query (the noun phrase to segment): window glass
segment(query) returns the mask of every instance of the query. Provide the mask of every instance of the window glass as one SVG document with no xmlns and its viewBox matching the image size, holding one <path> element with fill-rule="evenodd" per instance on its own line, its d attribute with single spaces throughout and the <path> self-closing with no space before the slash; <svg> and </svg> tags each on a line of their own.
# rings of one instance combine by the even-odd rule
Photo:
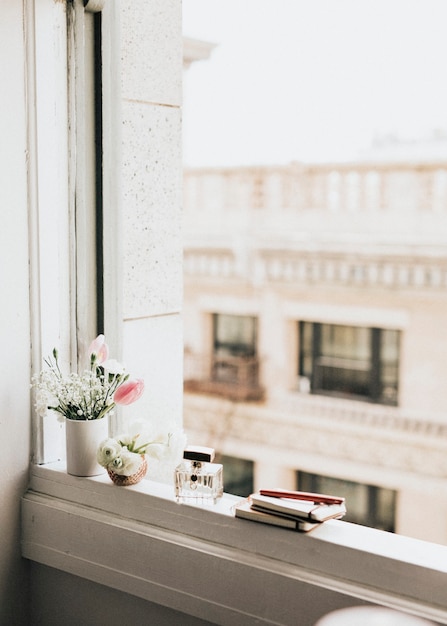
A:
<svg viewBox="0 0 447 626">
<path fill-rule="evenodd" d="M 371 357 L 371 343 L 369 329 L 345 326 L 322 324 L 321 329 L 320 355 L 316 361 L 317 386 L 322 390 L 339 392 L 344 394 L 370 396 L 369 383 L 369 373 Z"/>
<path fill-rule="evenodd" d="M 399 331 L 373 328 L 315 323 L 301 322 L 299 330 L 300 345 L 299 350 L 299 376 L 310 381 L 310 388 L 313 393 L 336 395 L 349 398 L 366 400 L 384 404 L 397 404 L 397 394 L 399 359 Z"/>
<path fill-rule="evenodd" d="M 216 354 L 225 354 L 237 356 L 254 356 L 256 353 L 256 318 L 247 316 L 243 316 L 222 314 L 214 314 L 214 349 Z"/>
<path fill-rule="evenodd" d="M 309 379 L 311 379 L 312 371 L 312 352 L 313 332 L 312 323 L 308 322 L 302 322 L 300 325 L 300 375 Z"/>
<path fill-rule="evenodd" d="M 247 497 L 254 491 L 253 470 L 254 464 L 252 461 L 224 455 L 216 455 L 216 462 L 224 464 L 224 487 L 226 492 L 243 497 Z"/>
<path fill-rule="evenodd" d="M 381 360 L 382 396 L 384 404 L 397 404 L 398 384 L 399 347 L 399 340 L 400 336 L 398 331 L 392 330 L 383 330 L 381 334 L 381 348 L 380 352 Z"/>
<path fill-rule="evenodd" d="M 376 527 L 385 530 L 394 530 L 395 524 L 396 494 L 394 490 L 382 488 L 375 488 L 375 502 L 374 502 L 376 509 Z"/>
<path fill-rule="evenodd" d="M 302 472 L 298 472 L 298 489 L 306 491 L 328 494 L 345 497 L 347 506 L 347 513 L 344 518 L 345 521 L 356 523 L 388 531 L 394 532 L 395 522 L 395 508 L 396 496 L 395 491 L 388 489 L 341 479 Z"/>
<path fill-rule="evenodd" d="M 368 363 L 371 357 L 370 336 L 370 332 L 368 328 L 323 324 L 321 336 L 321 350 L 323 355 L 329 357 L 336 359 L 347 359 L 359 361 L 359 367 Z"/>
<path fill-rule="evenodd" d="M 264 398 L 264 390 L 260 383 L 260 365 L 259 360 L 256 356 L 257 350 L 256 344 L 257 338 L 257 321 L 256 317 L 222 314 L 213 314 L 213 337 L 211 349 L 211 354 L 207 354 L 206 358 L 197 357 L 193 354 L 185 354 L 184 379 L 184 390 L 222 396 L 230 400 L 241 401 L 258 401 Z"/>
</svg>

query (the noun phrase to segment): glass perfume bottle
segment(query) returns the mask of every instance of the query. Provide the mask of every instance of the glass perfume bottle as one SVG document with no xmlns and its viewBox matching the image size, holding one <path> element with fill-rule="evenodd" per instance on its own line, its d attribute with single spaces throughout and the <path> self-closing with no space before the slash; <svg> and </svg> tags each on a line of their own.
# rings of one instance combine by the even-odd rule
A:
<svg viewBox="0 0 447 626">
<path fill-rule="evenodd" d="M 177 501 L 192 502 L 205 502 L 216 503 L 217 499 L 221 497 L 223 493 L 223 467 L 221 464 L 213 463 L 214 457 L 214 448 L 198 446 L 188 446 L 184 451 L 183 460 L 177 467 L 175 471 L 175 494 Z"/>
</svg>

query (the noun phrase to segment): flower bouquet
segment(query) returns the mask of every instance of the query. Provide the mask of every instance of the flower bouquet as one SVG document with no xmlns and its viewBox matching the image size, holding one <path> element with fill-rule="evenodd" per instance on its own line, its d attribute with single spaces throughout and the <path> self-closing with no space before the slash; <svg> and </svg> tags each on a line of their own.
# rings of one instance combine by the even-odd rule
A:
<svg viewBox="0 0 447 626">
<path fill-rule="evenodd" d="M 167 431 L 157 432 L 151 429 L 148 423 L 140 422 L 134 424 L 130 429 L 134 434 L 124 434 L 114 438 L 109 438 L 101 442 L 97 451 L 97 462 L 106 469 L 109 476 L 114 483 L 119 486 L 126 486 L 136 484 L 145 477 L 148 468 L 147 457 L 160 461 L 171 461 L 173 465 L 177 464 L 180 453 L 185 444 L 185 439 L 182 431 Z"/>
<path fill-rule="evenodd" d="M 98 445 L 109 433 L 108 418 L 117 404 L 128 405 L 139 399 L 144 390 L 144 382 L 140 379 L 130 379 L 123 366 L 113 359 L 109 359 L 109 350 L 103 335 L 99 335 L 90 345 L 88 351 L 88 367 L 80 372 L 63 373 L 59 364 L 58 353 L 55 348 L 51 356 L 44 361 L 48 367 L 32 378 L 32 385 L 36 391 L 35 406 L 38 414 L 44 419 L 48 410 L 55 411 L 65 423 L 67 463 L 67 473 L 78 476 L 94 476 L 104 471 L 97 461 L 96 454 Z"/>
<path fill-rule="evenodd" d="M 80 373 L 74 372 L 67 374 L 63 374 L 60 368 L 58 358 L 58 350 L 53 349 L 53 358 L 49 357 L 44 361 L 49 368 L 35 375 L 32 380 L 33 386 L 36 390 L 36 399 L 35 406 L 39 415 L 45 415 L 47 409 L 53 410 L 70 420 L 96 420 L 101 419 L 112 412 L 116 404 L 128 405 L 136 401 L 142 394 L 144 390 L 144 382 L 140 379 L 130 380 L 122 365 L 113 359 L 109 359 L 109 350 L 103 335 L 99 335 L 90 345 L 88 350 L 89 360 L 89 368 Z"/>
<path fill-rule="evenodd" d="M 138 437 L 131 437 L 128 435 L 121 435 L 116 438 L 109 438 L 103 441 L 98 448 L 97 457 L 98 462 L 101 466 L 105 467 L 109 476 L 114 483 L 119 486 L 126 486 L 138 483 L 146 475 L 148 467 L 145 455 L 147 444 L 140 445 L 136 442 Z"/>
</svg>

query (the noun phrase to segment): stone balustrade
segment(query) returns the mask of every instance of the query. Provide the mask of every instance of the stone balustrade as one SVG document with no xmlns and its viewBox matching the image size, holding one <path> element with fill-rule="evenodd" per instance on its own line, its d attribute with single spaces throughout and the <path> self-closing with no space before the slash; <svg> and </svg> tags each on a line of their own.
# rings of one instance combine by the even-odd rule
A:
<svg viewBox="0 0 447 626">
<path fill-rule="evenodd" d="M 184 272 L 187 277 L 205 277 L 215 279 L 243 279 L 252 281 L 259 285 L 269 283 L 314 284 L 327 284 L 344 286 L 410 289 L 443 290 L 447 287 L 447 250 L 438 250 L 438 254 L 408 247 L 406 255 L 403 251 L 394 253 L 362 250 L 363 252 L 334 251 L 321 249 L 316 252 L 304 249 L 287 250 L 283 249 L 251 249 L 249 258 L 238 249 L 186 246 L 184 253 Z"/>
<path fill-rule="evenodd" d="M 187 169 L 184 174 L 185 208 L 199 211 L 263 209 L 268 210 L 288 209 L 301 210 L 322 210 L 333 212 L 404 211 L 408 212 L 419 211 L 441 213 L 447 213 L 447 162 L 417 163 L 387 163 L 359 162 L 354 163 L 320 164 L 292 164 L 279 167 L 211 168 Z"/>
<path fill-rule="evenodd" d="M 280 167 L 202 169 L 186 170 L 184 179 L 185 233 L 185 275 L 219 278 L 248 278 L 257 283 L 274 282 L 315 283 L 394 288 L 443 289 L 447 286 L 447 254 L 445 244 L 447 229 L 447 163 L 379 164 L 366 163 L 327 165 L 291 165 Z"/>
</svg>

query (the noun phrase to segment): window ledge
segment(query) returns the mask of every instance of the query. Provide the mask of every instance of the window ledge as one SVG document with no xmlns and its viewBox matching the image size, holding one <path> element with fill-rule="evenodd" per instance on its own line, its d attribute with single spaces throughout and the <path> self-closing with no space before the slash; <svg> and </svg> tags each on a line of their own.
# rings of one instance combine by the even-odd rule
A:
<svg viewBox="0 0 447 626">
<path fill-rule="evenodd" d="M 441 546 L 339 521 L 328 521 L 307 535 L 234 518 L 231 507 L 242 499 L 227 494 L 215 505 L 198 506 L 175 503 L 172 486 L 145 480 L 135 486 L 124 488 L 114 486 L 106 475 L 92 478 L 78 478 L 67 474 L 62 463 L 32 467 L 30 488 L 24 496 L 22 509 L 23 525 L 22 553 L 24 557 L 171 608 L 217 623 L 260 623 L 293 624 L 304 603 L 309 603 L 309 585 L 312 591 L 316 619 L 319 611 L 366 602 L 377 603 L 447 624 L 447 546 Z M 318 603 L 325 593 L 323 610 Z"/>
</svg>

